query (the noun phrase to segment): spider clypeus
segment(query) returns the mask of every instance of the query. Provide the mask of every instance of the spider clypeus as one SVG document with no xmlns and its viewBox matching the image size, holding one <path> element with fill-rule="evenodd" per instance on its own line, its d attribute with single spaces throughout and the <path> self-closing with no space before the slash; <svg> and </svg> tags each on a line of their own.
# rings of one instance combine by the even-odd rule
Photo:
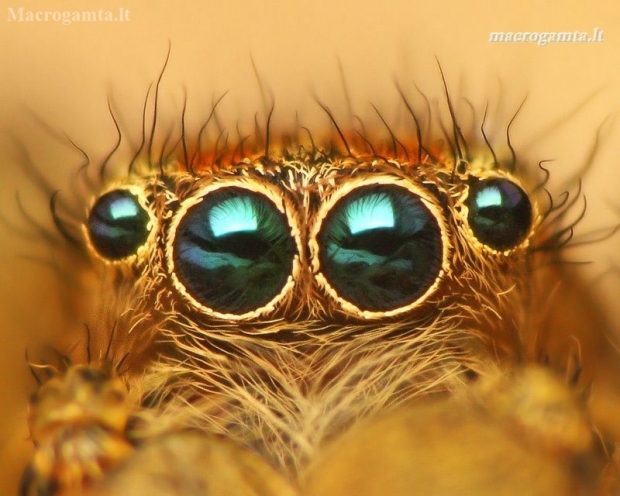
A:
<svg viewBox="0 0 620 496">
<path fill-rule="evenodd" d="M 217 102 L 196 136 L 186 132 L 183 109 L 179 135 L 156 147 L 157 99 L 161 76 L 144 109 L 152 108 L 153 120 L 143 119 L 142 139 L 131 158 L 120 157 L 116 147 L 98 165 L 81 168 L 82 191 L 76 208 L 61 194 L 52 196 L 52 215 L 75 273 L 88 274 L 95 296 L 83 340 L 58 352 L 57 363 L 31 363 L 39 387 L 32 400 L 29 424 L 35 451 L 22 479 L 22 495 L 197 495 L 612 494 L 616 488 L 615 426 L 617 383 L 618 361 L 591 303 L 568 268 L 560 263 L 574 227 L 566 218 L 578 209 L 580 190 L 555 196 L 546 191 L 548 172 L 517 159 L 506 131 L 504 146 L 492 143 L 482 118 L 477 131 L 463 132 L 446 90 L 447 120 L 437 110 L 419 111 L 401 90 L 406 123 L 380 131 L 341 126 L 327 107 L 323 107 L 335 131 L 325 140 L 301 126 L 288 134 L 271 130 L 271 115 L 247 137 L 230 138 L 216 117 Z M 216 128 L 216 139 L 205 138 L 208 127 Z M 123 133 L 113 112 L 120 145 Z"/>
</svg>

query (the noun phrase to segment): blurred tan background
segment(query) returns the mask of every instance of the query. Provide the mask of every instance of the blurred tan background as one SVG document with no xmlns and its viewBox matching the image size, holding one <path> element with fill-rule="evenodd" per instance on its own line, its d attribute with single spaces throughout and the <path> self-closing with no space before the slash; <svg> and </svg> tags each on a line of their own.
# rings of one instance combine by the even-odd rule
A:
<svg viewBox="0 0 620 496">
<path fill-rule="evenodd" d="M 441 95 L 436 58 L 442 63 L 451 87 L 470 98 L 480 111 L 486 100 L 496 103 L 508 117 L 528 94 L 526 105 L 513 130 L 513 141 L 521 156 L 531 160 L 556 159 L 551 173 L 571 175 L 587 157 L 601 123 L 605 139 L 585 184 L 589 204 L 588 227 L 605 227 L 620 220 L 619 182 L 620 172 L 620 122 L 612 123 L 620 108 L 620 8 L 614 0 L 591 2 L 558 0 L 513 2 L 493 0 L 454 2 L 447 0 L 370 1 L 366 0 L 316 0 L 312 1 L 244 0 L 182 2 L 122 1 L 0 0 L 0 215 L 18 224 L 22 221 L 15 200 L 18 190 L 29 210 L 46 220 L 47 198 L 35 194 L 24 173 L 16 139 L 23 143 L 58 189 L 62 189 L 80 161 L 79 155 L 41 130 L 30 110 L 98 158 L 113 145 L 115 136 L 105 101 L 109 94 L 125 123 L 138 123 L 145 90 L 158 74 L 171 41 L 172 54 L 161 92 L 163 104 L 178 109 L 166 118 L 177 119 L 185 87 L 189 96 L 189 120 L 205 117 L 213 97 L 229 90 L 223 115 L 250 120 L 262 106 L 251 59 L 275 98 L 277 118 L 285 125 L 297 112 L 308 121 L 326 125 L 325 117 L 316 113 L 315 93 L 335 110 L 342 106 L 341 63 L 356 112 L 367 116 L 371 101 L 388 114 L 399 105 L 393 78 L 406 87 L 414 82 L 429 94 Z M 42 250 L 3 227 L 0 231 L 0 313 L 0 494 L 13 494 L 26 446 L 25 407 L 32 388 L 24 360 L 25 346 L 43 340 L 45 332 L 63 332 L 60 300 L 51 270 L 27 257 Z M 620 287 L 617 276 L 607 272 L 620 269 L 618 237 L 592 247 L 578 258 L 595 260 L 587 274 L 593 289 L 613 304 Z M 591 31 L 597 27 L 604 31 L 604 42 L 592 44 L 560 43 L 541 47 L 531 43 L 488 43 L 490 31 Z M 129 10 L 128 22 L 85 22 L 66 25 L 55 22 L 9 22 L 9 8 L 37 11 Z M 587 102 L 574 116 L 570 112 Z"/>
</svg>

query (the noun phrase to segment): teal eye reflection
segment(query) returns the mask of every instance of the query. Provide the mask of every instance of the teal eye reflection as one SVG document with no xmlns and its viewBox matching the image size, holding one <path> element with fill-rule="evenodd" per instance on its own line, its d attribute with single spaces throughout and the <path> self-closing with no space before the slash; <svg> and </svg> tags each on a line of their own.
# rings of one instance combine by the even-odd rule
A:
<svg viewBox="0 0 620 496">
<path fill-rule="evenodd" d="M 353 235 L 374 229 L 387 229 L 395 227 L 395 216 L 394 207 L 388 196 L 384 194 L 381 194 L 359 199 L 351 203 L 346 213 L 348 225 L 351 233 Z"/>
<path fill-rule="evenodd" d="M 235 232 L 254 231 L 258 230 L 258 214 L 254 211 L 251 199 L 247 197 L 233 197 L 223 202 L 212 209 L 209 213 L 209 220 L 214 236 L 218 238 Z"/>
<path fill-rule="evenodd" d="M 241 314 L 257 309 L 267 304 L 281 292 L 292 271 L 294 255 L 294 244 L 286 218 L 266 196 L 240 188 L 230 187 L 219 189 L 206 195 L 201 202 L 189 208 L 177 228 L 173 250 L 173 257 L 176 275 L 191 296 L 201 304 L 217 312 Z"/>
<path fill-rule="evenodd" d="M 387 311 L 411 304 L 423 295 L 437 279 L 442 267 L 443 249 L 440 227 L 436 218 L 419 197 L 408 190 L 395 185 L 374 185 L 358 188 L 338 201 L 326 216 L 318 236 L 322 273 L 339 296 L 362 310 L 373 311 Z"/>
</svg>

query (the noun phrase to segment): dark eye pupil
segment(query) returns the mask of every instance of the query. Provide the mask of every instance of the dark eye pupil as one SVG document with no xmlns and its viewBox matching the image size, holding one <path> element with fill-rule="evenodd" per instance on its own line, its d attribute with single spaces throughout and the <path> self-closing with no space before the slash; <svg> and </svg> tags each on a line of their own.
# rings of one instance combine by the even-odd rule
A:
<svg viewBox="0 0 620 496">
<path fill-rule="evenodd" d="M 219 244 L 220 248 L 239 259 L 246 259 L 254 261 L 258 261 L 260 258 L 268 255 L 271 247 L 269 241 L 261 238 L 254 232 L 240 232 L 229 235 L 221 236 Z M 219 248 L 214 246 L 214 249 Z"/>
<path fill-rule="evenodd" d="M 468 200 L 468 222 L 474 234 L 479 241 L 496 250 L 507 250 L 518 246 L 526 237 L 530 230 L 532 222 L 532 206 L 526 193 L 514 183 L 506 179 L 501 178 L 478 181 L 471 185 Z"/>
<path fill-rule="evenodd" d="M 443 249 L 439 225 L 436 219 L 419 197 L 407 190 L 398 186 L 382 185 L 359 188 L 339 201 L 327 215 L 319 234 L 320 260 L 322 271 L 329 283 L 341 297 L 363 310 L 374 311 L 385 311 L 411 304 L 424 294 L 437 278 L 441 269 Z"/>
<path fill-rule="evenodd" d="M 286 218 L 266 196 L 243 189 L 233 187 L 217 190 L 205 196 L 201 202 L 189 208 L 177 229 L 174 245 L 174 261 L 177 276 L 191 296 L 201 304 L 217 312 L 242 314 L 265 305 L 280 293 L 292 271 L 294 246 Z"/>
<path fill-rule="evenodd" d="M 139 248 L 145 243 L 148 236 L 149 215 L 130 191 L 119 189 L 104 194 L 97 200 L 90 212 L 87 222 L 87 230 L 91 243 L 100 255 L 111 260 L 119 260 L 135 254 Z"/>
<path fill-rule="evenodd" d="M 352 235 L 342 240 L 342 248 L 356 250 L 365 250 L 380 255 L 387 256 L 394 252 L 398 247 L 400 240 L 399 236 L 395 236 L 392 229 L 370 229 L 370 230 Z"/>
</svg>

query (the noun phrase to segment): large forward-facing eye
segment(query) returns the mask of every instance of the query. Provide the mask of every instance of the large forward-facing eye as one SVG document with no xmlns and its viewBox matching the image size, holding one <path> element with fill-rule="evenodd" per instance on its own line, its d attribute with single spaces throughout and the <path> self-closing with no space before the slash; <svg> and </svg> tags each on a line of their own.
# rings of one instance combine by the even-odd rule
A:
<svg viewBox="0 0 620 496">
<path fill-rule="evenodd" d="M 437 218 L 421 198 L 406 188 L 391 184 L 361 186 L 337 201 L 326 215 L 318 235 L 320 271 L 337 296 L 362 311 L 385 312 L 411 305 L 428 292 L 440 275 L 444 256 L 444 250 L 440 226 Z"/>
<path fill-rule="evenodd" d="M 473 233 L 480 242 L 495 250 L 502 251 L 514 248 L 524 241 L 532 226 L 532 206 L 527 194 L 518 186 L 510 180 L 501 178 L 478 180 L 471 185 L 467 199 L 468 215 L 468 222 Z"/>
<path fill-rule="evenodd" d="M 149 235 L 150 223 L 149 213 L 140 203 L 136 195 L 127 189 L 115 189 L 104 194 L 97 199 L 90 211 L 86 224 L 86 229 L 92 246 L 100 256 L 109 260 L 116 261 L 135 255 L 140 247 L 144 245 Z"/>
<path fill-rule="evenodd" d="M 225 187 L 207 193 L 187 209 L 180 220 L 173 235 L 172 256 L 173 270 L 185 293 L 203 310 L 224 314 L 242 315 L 256 310 L 268 304 L 281 293 L 291 275 L 295 256 L 295 245 L 285 214 L 278 209 L 271 199 L 262 194 L 238 187 Z"/>
</svg>

